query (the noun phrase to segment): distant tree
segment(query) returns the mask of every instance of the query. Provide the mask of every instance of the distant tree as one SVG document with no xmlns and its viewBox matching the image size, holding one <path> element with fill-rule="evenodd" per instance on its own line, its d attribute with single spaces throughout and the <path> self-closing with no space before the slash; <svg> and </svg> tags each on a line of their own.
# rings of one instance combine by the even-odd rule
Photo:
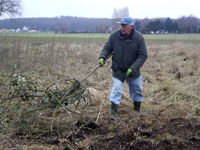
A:
<svg viewBox="0 0 200 150">
<path fill-rule="evenodd" d="M 43 26 L 41 30 L 44 32 L 46 31 L 46 28 L 44 27 Z"/>
<path fill-rule="evenodd" d="M 155 31 L 159 30 L 163 30 L 164 28 L 163 24 L 162 23 L 159 19 L 158 19 L 154 21 Z"/>
<path fill-rule="evenodd" d="M 200 22 L 197 29 L 197 33 L 200 33 Z"/>
<path fill-rule="evenodd" d="M 165 21 L 164 26 L 165 24 L 165 30 L 168 30 L 168 32 L 176 32 L 178 30 L 178 26 L 177 21 L 174 21 L 168 17 Z"/>
<path fill-rule="evenodd" d="M 106 25 L 106 21 L 104 20 L 99 20 L 96 30 L 96 32 L 101 33 L 106 33 L 106 31 L 108 28 Z"/>
<path fill-rule="evenodd" d="M 134 24 L 134 29 L 139 31 L 140 27 L 140 21 L 136 21 Z"/>
<path fill-rule="evenodd" d="M 56 26 L 55 28 L 54 26 L 54 33 L 59 33 L 61 31 L 61 27 L 60 26 Z"/>
<path fill-rule="evenodd" d="M 112 31 L 116 31 L 115 30 L 119 29 L 119 25 L 116 23 L 119 21 L 124 17 L 127 16 L 129 16 L 129 11 L 128 7 L 124 7 L 121 9 L 116 9 L 116 7 L 113 11 L 112 18 L 111 16 L 112 20 Z"/>
<path fill-rule="evenodd" d="M 190 30 L 190 33 L 196 33 L 197 31 L 197 27 L 199 22 L 197 17 L 191 15 L 187 17 L 188 22 L 188 26 Z"/>
<path fill-rule="evenodd" d="M 178 24 L 176 20 L 175 22 L 173 22 L 172 28 L 172 32 L 174 32 L 178 31 Z"/>
<path fill-rule="evenodd" d="M 149 33 L 151 31 L 157 32 L 155 31 L 159 30 L 163 30 L 164 28 L 164 27 L 161 21 L 159 20 L 161 19 L 158 19 L 154 21 L 151 21 L 147 24 L 145 25 L 142 31 L 144 32 L 142 33 Z"/>
<path fill-rule="evenodd" d="M 68 26 L 65 26 L 60 28 L 61 33 L 65 34 L 68 33 Z"/>
<path fill-rule="evenodd" d="M 179 32 L 184 33 L 193 33 L 197 32 L 197 28 L 199 20 L 198 22 L 198 20 L 199 19 L 194 16 L 191 15 L 187 17 L 186 16 L 182 16 L 182 17 L 177 19 L 177 23 L 179 28 Z"/>
<path fill-rule="evenodd" d="M 165 22 L 165 29 L 169 31 L 167 32 L 171 32 L 173 29 L 173 20 L 168 17 Z"/>
<path fill-rule="evenodd" d="M 16 16 L 21 15 L 22 8 L 21 1 L 22 0 L 0 0 L 0 17 L 6 14 L 11 17 L 12 17 Z"/>
<path fill-rule="evenodd" d="M 146 34 L 149 33 L 148 28 L 148 24 L 147 24 L 143 27 L 142 32 L 142 33 Z"/>
<path fill-rule="evenodd" d="M 150 19 L 146 18 L 145 18 L 141 20 L 140 23 L 140 27 L 139 31 L 142 33 L 146 34 L 147 32 L 147 25 L 150 21 Z"/>
<path fill-rule="evenodd" d="M 148 32 L 152 31 L 156 31 L 156 30 L 155 26 L 154 21 L 150 21 L 146 27 L 146 29 Z"/>
</svg>

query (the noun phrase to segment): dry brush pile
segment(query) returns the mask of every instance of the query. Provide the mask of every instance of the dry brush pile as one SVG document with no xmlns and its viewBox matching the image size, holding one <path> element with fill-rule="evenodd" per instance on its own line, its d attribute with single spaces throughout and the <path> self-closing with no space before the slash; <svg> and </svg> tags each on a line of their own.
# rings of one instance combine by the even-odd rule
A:
<svg viewBox="0 0 200 150">
<path fill-rule="evenodd" d="M 200 45 L 185 44 L 181 42 L 171 44 L 151 45 L 147 45 L 149 55 L 148 59 L 142 68 L 143 83 L 144 91 L 144 100 L 142 104 L 142 114 L 138 114 L 133 111 L 133 106 L 130 100 L 128 90 L 128 86 L 124 84 L 123 94 L 119 110 L 119 120 L 110 120 L 109 116 L 110 106 L 108 99 L 112 86 L 111 67 L 111 60 L 107 61 L 105 66 L 97 70 L 81 84 L 77 81 L 80 80 L 97 66 L 98 57 L 103 45 L 91 44 L 78 45 L 70 43 L 61 43 L 57 41 L 52 41 L 48 43 L 22 43 L 24 42 L 5 44 L 0 42 L 0 67 L 1 71 L 0 84 L 0 116 L 1 122 L 0 129 L 2 142 L 0 143 L 2 148 L 10 148 L 17 147 L 21 149 L 25 143 L 25 148 L 47 148 L 60 147 L 60 149 L 93 149 L 102 147 L 106 148 L 115 145 L 116 150 L 120 145 L 125 149 L 144 148 L 145 142 L 141 139 L 152 136 L 152 140 L 146 143 L 147 147 L 156 146 L 159 148 L 160 141 L 165 142 L 173 143 L 175 138 L 179 143 L 178 137 L 167 133 L 161 135 L 151 132 L 155 128 L 160 128 L 168 127 L 168 123 L 175 124 L 173 118 L 192 119 L 196 119 L 195 123 L 199 124 L 200 107 L 199 103 L 200 97 L 199 91 L 200 87 L 200 75 L 199 71 L 200 61 Z M 200 136 L 196 135 L 196 140 L 200 139 Z"/>
</svg>

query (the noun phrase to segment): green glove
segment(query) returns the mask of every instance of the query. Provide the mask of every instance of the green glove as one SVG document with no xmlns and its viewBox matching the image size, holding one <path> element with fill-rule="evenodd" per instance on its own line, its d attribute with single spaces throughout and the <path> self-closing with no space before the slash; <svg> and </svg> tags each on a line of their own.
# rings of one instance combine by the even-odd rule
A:
<svg viewBox="0 0 200 150">
<path fill-rule="evenodd" d="M 100 64 L 101 64 L 102 67 L 104 64 L 104 59 L 102 58 L 100 58 L 98 62 Z"/>
<path fill-rule="evenodd" d="M 129 77 L 132 75 L 133 75 L 132 70 L 130 69 L 128 69 L 126 74 L 128 78 Z"/>
</svg>

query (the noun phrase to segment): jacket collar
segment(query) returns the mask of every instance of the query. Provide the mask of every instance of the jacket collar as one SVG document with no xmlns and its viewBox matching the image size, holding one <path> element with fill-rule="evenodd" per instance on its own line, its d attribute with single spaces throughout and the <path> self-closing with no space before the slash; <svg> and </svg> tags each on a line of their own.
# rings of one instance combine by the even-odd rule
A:
<svg viewBox="0 0 200 150">
<path fill-rule="evenodd" d="M 119 37 L 126 40 L 132 40 L 133 38 L 134 32 L 135 32 L 134 28 L 133 28 L 130 35 L 127 36 L 129 37 L 125 37 L 122 33 L 120 29 L 120 33 Z"/>
</svg>

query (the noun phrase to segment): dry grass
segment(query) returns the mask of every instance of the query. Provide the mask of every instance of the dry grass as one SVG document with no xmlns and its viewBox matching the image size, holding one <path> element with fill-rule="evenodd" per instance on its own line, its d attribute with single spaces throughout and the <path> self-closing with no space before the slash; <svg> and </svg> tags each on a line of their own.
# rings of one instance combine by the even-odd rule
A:
<svg viewBox="0 0 200 150">
<path fill-rule="evenodd" d="M 200 64 L 200 45 L 195 46 L 179 42 L 171 45 L 147 45 L 148 53 L 148 58 L 141 70 L 143 79 L 143 88 L 144 100 L 142 104 L 142 113 L 150 118 L 155 118 L 159 119 L 161 123 L 165 123 L 172 118 L 192 118 L 196 117 L 198 120 L 200 114 L 196 111 L 200 108 L 199 104 L 200 98 L 199 88 L 200 90 L 200 74 L 199 70 Z M 35 79 L 36 77 L 39 82 L 45 82 L 48 78 L 48 82 L 51 83 L 56 79 L 49 75 L 55 72 L 66 77 L 73 78 L 80 80 L 84 77 L 98 65 L 98 57 L 103 45 L 99 46 L 94 43 L 89 45 L 78 45 L 67 43 L 65 44 L 57 42 L 56 43 L 36 44 L 19 45 L 22 43 L 17 43 L 8 45 L 4 45 L 1 43 L 0 55 L 1 73 L 3 74 L 11 72 L 14 67 L 17 72 L 28 74 L 34 72 Z M 72 131 L 77 133 L 77 129 L 75 130 L 74 125 L 79 119 L 84 120 L 84 122 L 94 121 L 98 122 L 101 119 L 105 119 L 109 118 L 110 106 L 108 99 L 112 86 L 112 72 L 110 68 L 111 64 L 111 60 L 108 60 L 105 66 L 100 68 L 89 77 L 84 83 L 91 86 L 93 89 L 86 94 L 85 97 L 93 97 L 93 100 L 81 116 L 75 113 L 72 120 L 62 109 L 58 109 L 55 114 L 51 111 L 45 109 L 42 114 L 21 113 L 19 117 L 15 120 L 17 124 L 16 128 L 12 128 L 8 133 L 11 134 L 11 132 L 15 133 L 22 129 L 28 136 L 28 133 L 24 131 L 34 132 L 30 129 L 48 131 L 52 117 L 54 116 L 55 129 L 61 128 L 60 130 L 68 132 Z M 129 98 L 128 87 L 125 83 L 123 90 L 123 95 L 119 109 L 119 117 L 122 121 L 117 124 L 122 125 L 125 120 L 132 117 L 136 120 L 138 119 L 136 113 L 132 110 L 133 105 Z M 24 130 L 20 123 L 23 118 L 29 118 L 31 117 L 38 120 L 34 124 Z M 4 139 L 0 144 L 0 148 L 16 146 L 17 144 L 10 139 L 9 136 L 4 135 Z M 78 144 L 77 148 L 83 149 L 88 147 L 92 140 L 92 137 L 87 137 L 86 139 Z M 4 78 L 1 78 L 0 83 L 0 89 L 4 88 Z M 124 124 L 123 131 L 128 130 L 130 128 Z M 0 90 L 0 95 L 4 95 L 3 90 Z M 1 127 L 2 136 L 5 128 Z M 45 75 L 43 79 L 39 77 Z M 15 102 L 11 102 L 11 104 L 16 104 Z M 95 88 L 101 90 L 93 90 Z M 27 111 L 25 107 L 23 111 Z M 9 112 L 14 114 L 16 112 Z"/>
</svg>

